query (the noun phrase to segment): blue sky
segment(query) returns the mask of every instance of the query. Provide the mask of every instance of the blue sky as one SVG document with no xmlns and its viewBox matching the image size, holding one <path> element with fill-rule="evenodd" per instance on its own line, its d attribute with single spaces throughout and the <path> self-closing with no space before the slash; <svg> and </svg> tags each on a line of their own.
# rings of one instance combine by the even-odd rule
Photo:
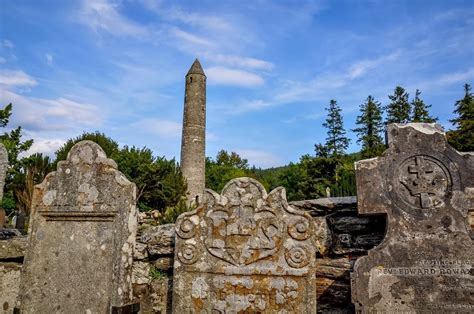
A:
<svg viewBox="0 0 474 314">
<path fill-rule="evenodd" d="M 345 129 L 353 129 L 360 104 L 371 94 L 385 105 L 396 84 L 403 86 L 412 96 L 418 87 L 425 102 L 432 105 L 431 111 L 448 130 L 455 101 L 463 97 L 463 83 L 474 84 L 474 1 L 250 1 L 73 0 L 69 1 L 51 0 L 0 0 L 0 100 L 2 105 L 12 102 L 15 110 L 9 126 L 23 126 L 25 138 L 33 138 L 35 143 L 31 151 L 52 154 L 64 141 L 85 131 L 99 130 L 124 145 L 148 146 L 158 155 L 179 160 L 185 74 L 195 58 L 199 58 L 208 77 L 207 94 L 207 155 L 214 157 L 219 149 L 235 151 L 259 167 L 277 166 L 297 161 L 302 154 L 314 154 L 314 144 L 325 141 L 326 131 L 322 126 L 330 99 L 336 99 L 343 111 Z M 347 133 L 352 139 L 349 151 L 357 151 L 359 147 L 352 132 Z"/>
</svg>

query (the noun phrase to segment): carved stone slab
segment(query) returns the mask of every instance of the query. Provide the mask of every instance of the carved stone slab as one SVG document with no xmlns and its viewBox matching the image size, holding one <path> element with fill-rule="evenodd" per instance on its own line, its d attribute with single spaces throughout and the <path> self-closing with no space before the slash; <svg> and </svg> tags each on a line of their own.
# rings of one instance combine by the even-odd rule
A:
<svg viewBox="0 0 474 314">
<path fill-rule="evenodd" d="M 358 209 L 360 214 L 387 214 L 386 236 L 381 245 L 369 251 L 368 256 L 357 259 L 352 276 L 352 298 L 358 312 L 405 313 L 425 312 L 454 313 L 474 311 L 474 244 L 468 220 L 468 211 L 473 209 L 474 191 L 474 154 L 458 152 L 447 144 L 444 133 L 439 125 L 415 123 L 404 125 L 390 125 L 387 130 L 389 147 L 382 157 L 356 162 L 356 172 L 358 196 Z"/>
<path fill-rule="evenodd" d="M 205 190 L 204 203 L 194 211 L 182 214 L 178 219 L 176 225 L 176 243 L 174 269 L 173 298 L 173 313 L 316 313 L 315 250 L 315 228 L 312 218 L 307 213 L 293 209 L 287 202 L 284 188 L 278 188 L 267 194 L 261 183 L 249 178 L 239 178 L 231 181 L 226 185 L 220 195 L 210 190 Z"/>
<path fill-rule="evenodd" d="M 66 161 L 58 162 L 57 171 L 48 174 L 42 183 L 35 187 L 29 227 L 29 242 L 24 261 L 19 299 L 21 313 L 108 313 L 114 307 L 120 307 L 132 301 L 131 279 L 132 257 L 137 227 L 137 213 L 135 205 L 136 189 L 134 184 L 128 181 L 122 173 L 118 171 L 115 162 L 108 158 L 98 145 L 90 141 L 82 141 L 71 148 Z"/>
</svg>

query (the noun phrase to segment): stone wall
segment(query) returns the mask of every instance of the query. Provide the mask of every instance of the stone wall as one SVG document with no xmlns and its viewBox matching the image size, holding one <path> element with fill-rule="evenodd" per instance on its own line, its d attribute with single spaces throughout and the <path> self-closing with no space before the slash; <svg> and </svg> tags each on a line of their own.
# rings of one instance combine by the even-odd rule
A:
<svg viewBox="0 0 474 314">
<path fill-rule="evenodd" d="M 340 313 L 353 313 L 353 308 L 351 302 L 350 275 L 355 261 L 360 257 L 365 255 L 367 251 L 381 242 L 384 236 L 386 223 L 384 215 L 367 217 L 357 215 L 356 197 L 343 197 L 291 202 L 292 206 L 309 212 L 314 218 L 320 231 L 318 235 L 317 284 L 318 306 L 318 312 L 323 313 L 335 312 Z M 174 224 L 153 226 L 145 215 L 141 215 L 134 258 L 133 287 L 135 296 L 141 303 L 141 313 L 166 313 L 171 310 L 172 278 L 174 247 Z M 12 313 L 14 303 L 19 286 L 19 277 L 26 241 L 25 237 L 14 231 L 4 232 L 0 236 L 0 313 Z"/>
<path fill-rule="evenodd" d="M 0 313 L 12 313 L 15 306 L 16 299 L 19 292 L 20 276 L 24 254 L 27 243 L 27 237 L 23 235 L 15 229 L 0 229 Z"/>
<path fill-rule="evenodd" d="M 318 312 L 329 312 L 350 313 L 354 311 L 351 303 L 350 278 L 350 272 L 356 259 L 365 254 L 367 250 L 373 247 L 382 241 L 385 230 L 385 220 L 384 216 L 368 218 L 357 216 L 356 197 L 342 197 L 292 202 L 291 206 L 309 212 L 314 218 L 317 225 L 318 240 L 317 249 L 317 296 Z M 135 256 L 134 287 L 135 294 L 141 301 L 142 313 L 165 313 L 171 310 L 172 280 L 174 248 L 174 224 L 155 226 L 142 223 L 138 231 L 137 241 L 137 248 Z"/>
</svg>

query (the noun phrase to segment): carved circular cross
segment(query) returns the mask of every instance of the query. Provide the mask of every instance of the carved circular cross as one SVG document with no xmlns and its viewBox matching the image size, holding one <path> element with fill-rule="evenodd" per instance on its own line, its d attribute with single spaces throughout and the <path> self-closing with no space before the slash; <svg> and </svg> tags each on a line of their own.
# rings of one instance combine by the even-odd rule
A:
<svg viewBox="0 0 474 314">
<path fill-rule="evenodd" d="M 401 162 L 398 167 L 396 166 L 392 180 L 392 184 L 391 195 L 396 205 L 404 211 L 416 216 L 428 216 L 436 209 L 445 205 L 447 199 L 451 193 L 452 187 L 452 179 L 449 170 L 441 161 L 430 156 L 416 155 L 408 158 Z"/>
</svg>

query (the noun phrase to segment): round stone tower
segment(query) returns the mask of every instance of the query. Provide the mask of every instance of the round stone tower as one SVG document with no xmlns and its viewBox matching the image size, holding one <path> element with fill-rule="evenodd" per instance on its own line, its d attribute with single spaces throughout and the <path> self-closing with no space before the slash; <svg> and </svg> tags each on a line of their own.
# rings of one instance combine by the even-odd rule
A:
<svg viewBox="0 0 474 314">
<path fill-rule="evenodd" d="M 206 77 L 198 59 L 196 59 L 192 65 L 186 76 L 182 139 L 181 152 L 181 169 L 183 174 L 187 181 L 187 196 L 189 204 L 197 204 L 201 201 L 205 185 L 205 135 L 206 113 Z"/>
</svg>

